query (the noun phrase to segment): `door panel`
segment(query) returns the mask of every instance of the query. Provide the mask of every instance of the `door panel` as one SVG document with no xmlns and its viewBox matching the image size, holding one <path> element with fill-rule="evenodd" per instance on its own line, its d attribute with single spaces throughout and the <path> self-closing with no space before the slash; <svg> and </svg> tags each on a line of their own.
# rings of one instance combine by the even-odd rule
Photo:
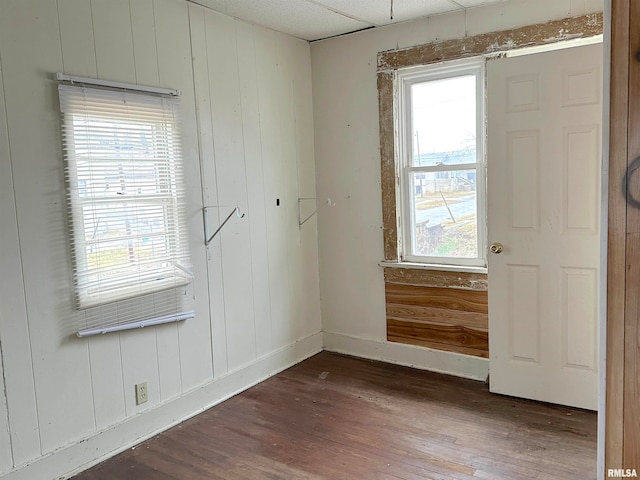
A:
<svg viewBox="0 0 640 480">
<path fill-rule="evenodd" d="M 597 409 L 597 325 L 600 248 L 601 85 L 603 47 L 599 44 L 489 61 L 487 66 L 488 108 L 488 211 L 489 243 L 500 242 L 505 246 L 500 254 L 489 254 L 490 388 L 492 392 L 591 409 Z"/>
</svg>

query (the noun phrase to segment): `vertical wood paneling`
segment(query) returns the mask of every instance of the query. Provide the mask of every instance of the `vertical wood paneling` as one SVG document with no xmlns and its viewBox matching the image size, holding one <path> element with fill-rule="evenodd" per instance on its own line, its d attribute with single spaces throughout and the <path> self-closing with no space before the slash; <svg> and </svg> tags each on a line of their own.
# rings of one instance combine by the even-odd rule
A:
<svg viewBox="0 0 640 480">
<path fill-rule="evenodd" d="M 258 82 L 256 66 L 254 27 L 246 22 L 236 20 L 235 24 L 238 58 L 238 67 L 242 124 L 247 192 L 247 207 L 250 231 L 251 251 L 251 267 L 253 292 L 256 356 L 260 357 L 271 351 L 272 344 L 271 329 L 271 300 L 269 294 L 269 271 L 264 189 L 263 178 L 264 174 L 260 130 L 261 117 L 258 108 Z"/>
<path fill-rule="evenodd" d="M 141 85 L 156 86 L 161 86 L 159 77 L 158 62 L 158 54 L 156 46 L 155 12 L 153 0 L 132 0 L 129 5 L 134 64 L 136 78 L 136 82 Z"/>
<path fill-rule="evenodd" d="M 298 212 L 297 197 L 316 197 L 315 185 L 313 145 L 311 104 L 310 97 L 310 64 L 305 59 L 308 54 L 309 45 L 281 34 L 280 38 L 279 63 L 282 67 L 283 104 L 282 111 L 284 126 L 282 133 L 283 145 L 288 145 L 283 174 L 286 181 L 286 191 L 294 200 L 287 211 L 287 233 L 289 256 L 290 297 L 293 301 L 290 313 L 294 328 L 290 330 L 289 341 L 312 333 L 320 329 L 318 320 L 313 314 L 315 303 L 300 302 L 301 297 L 319 298 L 309 292 L 318 291 L 317 286 L 318 279 L 314 274 L 313 258 L 317 241 L 317 216 L 310 220 L 301 228 L 297 228 Z M 312 201 L 306 201 L 305 206 L 314 208 Z M 324 208 L 319 214 L 331 214 Z M 322 204 L 325 199 L 317 199 L 317 204 Z"/>
<path fill-rule="evenodd" d="M 0 282 L 0 303 L 3 307 L 0 311 L 0 365 L 2 376 L 0 383 L 2 394 L 0 400 L 0 474 L 10 469 L 13 465 L 13 455 L 11 441 L 10 421 L 8 413 L 8 396 L 5 379 L 9 372 L 5 366 L 5 352 L 3 346 L 3 340 L 13 341 L 11 333 L 7 331 L 7 327 L 16 324 L 26 325 L 25 305 L 18 237 L 17 219 L 16 219 L 10 150 L 9 146 L 4 97 L 5 95 L 2 77 L 2 53 L 0 49 L 0 221 L 4 227 L 0 231 L 0 243 L 4 252 L 0 257 L 0 271 L 14 279 L 14 282 Z M 35 408 L 31 409 L 31 418 L 35 419 Z M 33 376 L 28 374 L 28 379 L 33 386 Z M 30 350 L 25 353 L 29 358 L 30 367 Z M 33 388 L 29 397 L 33 399 Z"/>
<path fill-rule="evenodd" d="M 288 292 L 287 315 L 283 320 L 274 322 L 274 344 L 282 346 L 290 343 L 297 333 L 298 324 L 294 321 L 300 314 L 300 304 L 294 300 L 300 298 L 297 281 L 300 277 L 298 269 L 298 260 L 300 252 L 298 230 L 293 228 L 297 223 L 297 201 L 298 197 L 297 182 L 297 167 L 295 163 L 295 140 L 293 96 L 292 66 L 290 60 L 290 45 L 283 34 L 276 33 L 276 52 L 272 53 L 277 62 L 278 74 L 275 92 L 278 103 L 278 117 L 281 151 L 281 156 L 278 167 L 280 195 L 287 199 L 282 205 L 282 221 L 280 233 L 286 254 L 282 256 L 280 267 L 284 269 L 286 282 L 282 286 Z M 282 243 L 279 248 L 283 248 Z"/>
<path fill-rule="evenodd" d="M 628 468 L 640 467 L 640 394 L 640 297 L 638 293 L 640 288 L 640 209 L 630 203 L 627 212 L 626 237 L 626 286 L 624 366 L 624 434 L 623 467 Z M 627 162 L 630 164 L 640 157 L 640 2 L 631 2 L 629 8 L 629 20 L 630 30 L 629 41 L 628 116 L 628 141 Z M 627 199 L 637 198 L 640 187 L 637 176 L 628 183 Z"/>
<path fill-rule="evenodd" d="M 158 355 L 155 334 L 152 330 L 139 329 L 125 332 L 120 335 L 122 372 L 125 404 L 127 415 L 152 407 L 160 402 L 160 392 L 158 362 L 157 355 Z M 147 381 L 148 391 L 148 402 L 138 406 L 135 399 L 135 384 Z"/>
<path fill-rule="evenodd" d="M 0 474 L 9 470 L 13 467 L 13 463 L 11 441 L 8 410 L 6 394 L 3 394 L 0 398 Z M 4 393 L 5 389 L 4 375 L 3 375 L 0 379 L 0 387 Z M 2 365 L 0 357 L 0 368 L 4 374 L 4 366 Z M 0 311 L 0 322 L 3 321 L 3 316 Z"/>
<path fill-rule="evenodd" d="M 91 0 L 98 78 L 131 83 L 136 83 L 132 31 L 130 16 L 130 5 L 129 0 Z"/>
<path fill-rule="evenodd" d="M 638 314 L 637 285 L 638 271 L 638 211 L 629 209 L 625 198 L 628 194 L 623 183 L 629 164 L 640 152 L 637 131 L 640 126 L 639 112 L 640 92 L 637 87 L 640 76 L 638 63 L 634 58 L 639 49 L 637 32 L 640 12 L 637 3 L 626 0 L 612 1 L 611 58 L 609 185 L 607 296 L 607 358 L 605 448 L 605 468 L 636 468 L 640 461 L 637 429 L 638 415 L 638 340 L 637 331 Z M 638 182 L 632 182 L 633 193 L 637 195 Z"/>
<path fill-rule="evenodd" d="M 258 27 L 191 5 L 190 10 L 192 49 L 205 203 L 220 206 L 218 210 L 212 208 L 210 218 L 219 223 L 236 204 L 249 214 L 243 220 L 232 219 L 208 249 L 208 272 L 211 285 L 213 352 L 216 377 L 320 328 L 318 310 L 304 301 L 308 275 L 317 292 L 317 260 L 315 241 L 308 247 L 302 247 L 297 221 L 299 143 L 296 119 L 298 101 L 302 106 L 300 115 L 305 118 L 301 128 L 309 128 L 304 133 L 307 161 L 313 166 L 310 96 L 310 69 L 298 72 L 301 62 L 310 65 L 308 46 L 299 51 L 300 42 L 269 30 Z M 308 326 L 305 314 L 308 308 L 316 328 Z M 300 94 L 295 93 L 296 78 L 301 82 Z M 309 260 L 304 262 L 307 249 Z M 308 96 L 299 100 L 299 94 Z"/>
<path fill-rule="evenodd" d="M 180 363 L 180 353 L 178 333 L 178 325 L 169 324 L 155 329 L 157 352 L 157 356 L 159 379 L 159 390 L 160 400 L 164 402 L 179 395 L 182 391 L 182 383 Z M 207 359 L 207 364 L 210 360 L 211 359 Z"/>
<path fill-rule="evenodd" d="M 207 181 L 203 181 L 202 186 L 203 197 L 206 205 L 216 205 L 218 196 L 214 157 L 210 99 L 209 92 L 209 69 L 207 53 L 207 45 L 205 25 L 205 8 L 190 3 L 188 13 L 190 22 L 192 62 L 193 69 L 196 112 L 197 116 L 200 163 L 202 175 Z"/>
<path fill-rule="evenodd" d="M 135 61 L 135 56 L 156 55 L 154 47 L 152 52 L 144 48 L 149 45 L 141 40 L 145 38 L 154 38 L 153 25 L 148 23 L 133 25 L 129 0 L 92 0 L 92 8 L 97 70 L 99 78 L 124 82 L 137 83 L 137 71 Z M 146 408 L 159 402 L 159 392 L 158 367 L 156 359 L 157 348 L 155 338 L 152 332 L 139 330 L 120 334 L 120 341 L 123 387 L 126 415 Z M 148 381 L 149 402 L 140 406 L 136 406 L 134 384 Z M 138 30 L 137 36 L 140 41 L 140 49 L 136 52 L 133 37 L 133 30 Z"/>
<path fill-rule="evenodd" d="M 96 428 L 99 430 L 123 420 L 126 416 L 123 380 L 123 374 L 119 335 L 101 336 L 90 339 L 89 346 L 92 381 L 93 405 Z"/>
<path fill-rule="evenodd" d="M 91 3 L 84 0 L 58 0 L 57 4 L 64 73 L 70 75 L 97 77 L 97 69 L 96 64 Z"/>
<path fill-rule="evenodd" d="M 275 331 L 276 344 L 280 341 L 284 346 L 300 336 L 302 324 L 298 321 L 303 315 L 302 303 L 296 300 L 304 297 L 303 284 L 300 280 L 305 277 L 301 260 L 302 248 L 300 242 L 300 233 L 297 227 L 298 211 L 297 200 L 299 196 L 298 185 L 297 149 L 295 123 L 294 72 L 297 66 L 293 63 L 294 53 L 292 39 L 284 34 L 277 34 L 277 57 L 280 74 L 278 94 L 280 102 L 280 128 L 282 151 L 282 162 L 280 171 L 282 179 L 282 191 L 287 201 L 284 205 L 285 221 L 283 234 L 286 242 L 286 264 L 288 272 L 289 308 L 289 324 L 281 324 L 282 328 Z"/>
<path fill-rule="evenodd" d="M 278 34 L 274 31 L 255 26 L 256 65 L 258 80 L 258 107 L 260 114 L 260 123 L 264 181 L 265 209 L 267 230 L 272 329 L 273 348 L 278 348 L 284 345 L 291 323 L 289 308 L 290 300 L 288 272 L 288 252 L 283 247 L 286 243 L 285 231 L 287 227 L 286 204 L 295 204 L 297 209 L 297 199 L 284 196 L 283 163 L 283 149 L 281 132 L 280 103 L 279 96 L 281 76 L 277 55 L 278 47 Z M 280 206 L 276 206 L 276 199 L 280 199 Z"/>
<path fill-rule="evenodd" d="M 624 363 L 626 268 L 626 205 L 623 188 L 619 179 L 624 178 L 627 167 L 628 95 L 629 65 L 629 0 L 612 1 L 611 54 L 610 73 L 611 77 L 610 108 L 609 194 L 608 231 L 607 284 L 607 333 L 606 399 L 605 468 L 618 468 L 622 467 L 624 420 Z"/>
<path fill-rule="evenodd" d="M 291 60 L 293 67 L 294 114 L 298 195 L 302 197 L 318 197 L 316 201 L 321 204 L 326 200 L 316 193 L 313 123 L 312 83 L 311 76 L 310 47 L 308 43 L 292 39 L 288 39 L 292 43 Z M 302 288 L 304 301 L 296 300 L 301 304 L 302 312 L 295 322 L 300 326 L 298 331 L 300 336 L 306 336 L 321 330 L 319 280 L 317 249 L 318 241 L 317 234 L 318 216 L 306 223 L 299 231 L 299 242 L 301 246 L 301 266 L 303 278 Z M 330 215 L 334 214 L 333 210 L 324 208 L 318 215 Z"/>
<path fill-rule="evenodd" d="M 17 214 L 19 219 L 21 250 L 30 254 L 23 256 L 23 270 L 36 391 L 41 454 L 49 453 L 61 445 L 89 435 L 95 428 L 92 403 L 91 382 L 87 342 L 67 339 L 66 318 L 71 287 L 66 246 L 63 170 L 60 146 L 57 98 L 53 74 L 63 68 L 56 2 L 35 1 L 4 2 L 0 30 L 0 44 L 7 48 L 2 53 L 2 61 L 11 154 L 13 159 Z M 15 442 L 14 451 L 24 448 L 32 459 L 35 446 Z M 30 375 L 23 365 L 15 365 L 12 371 L 18 375 Z M 26 392 L 24 398 L 16 398 L 17 402 L 31 403 L 31 396 Z M 16 456 L 16 463 L 21 463 L 26 459 Z M 21 335 L 11 334 L 19 341 Z"/>
<path fill-rule="evenodd" d="M 93 406 L 96 428 L 100 429 L 116 423 L 126 417 L 125 413 L 120 342 L 120 335 L 94 337 L 88 340 L 93 398 Z M 58 0 L 58 14 L 60 29 L 64 74 L 92 77 L 97 76 L 91 3 L 83 0 Z"/>
<path fill-rule="evenodd" d="M 217 182 L 214 157 L 213 134 L 211 115 L 211 103 L 209 85 L 209 72 L 205 23 L 205 11 L 202 7 L 189 4 L 189 15 L 197 119 L 198 143 L 200 151 L 200 169 L 202 177 L 202 187 L 204 206 L 218 206 Z M 218 235 L 207 248 L 207 276 L 209 287 L 208 297 L 209 301 L 211 331 L 209 336 L 212 353 L 213 373 L 215 377 L 222 375 L 228 371 L 226 341 L 224 299 L 224 287 L 222 273 L 222 264 L 220 248 L 220 239 Z M 219 225 L 220 218 L 218 208 L 209 208 L 208 218 L 212 225 Z"/>
<path fill-rule="evenodd" d="M 247 208 L 247 189 L 245 171 L 245 158 L 239 84 L 238 58 L 235 27 L 233 18 L 207 10 L 205 17 L 213 134 L 220 216 L 223 220 L 235 205 L 239 206 L 244 213 Z M 233 218 L 221 232 L 222 269 L 225 287 L 224 292 L 228 369 L 232 370 L 256 358 L 254 315 L 252 298 L 252 283 L 247 281 L 251 276 L 251 249 L 248 219 Z"/>
<path fill-rule="evenodd" d="M 140 351 L 150 356 L 146 361 L 155 363 L 155 369 L 147 370 L 149 376 L 157 373 L 157 377 L 141 378 L 137 381 L 148 381 L 150 395 L 156 395 L 150 405 L 176 396 L 181 393 L 181 381 L 177 325 L 167 325 L 150 332 L 146 332 L 146 337 L 140 336 L 140 340 L 145 342 L 148 348 L 145 352 L 144 345 L 140 345 Z M 153 0 L 135 0 L 130 3 L 130 9 L 134 59 L 137 83 L 142 85 L 163 86 L 161 81 L 158 60 L 160 54 L 157 49 L 157 37 L 155 21 L 155 10 Z M 127 387 L 132 390 L 133 385 Z"/>
<path fill-rule="evenodd" d="M 310 51 L 310 46 L 306 42 L 289 39 L 292 43 L 291 60 L 293 67 L 294 113 L 297 166 L 297 179 L 300 195 L 304 197 L 312 197 L 316 195 L 313 123 L 313 112 Z M 307 232 L 316 230 L 312 229 L 302 230 Z M 314 225 L 318 222 L 310 222 Z"/>
<path fill-rule="evenodd" d="M 202 201 L 198 143 L 198 128 L 195 111 L 194 84 L 191 56 L 191 45 L 189 33 L 189 14 L 187 3 L 173 0 L 154 0 L 154 14 L 156 29 L 156 40 L 158 51 L 158 66 L 160 83 L 182 90 L 183 134 L 183 150 L 185 170 L 185 181 L 187 189 L 187 217 L 194 276 L 193 290 L 196 318 L 182 323 L 178 326 L 179 338 L 179 358 L 165 357 L 167 361 L 179 362 L 182 390 L 187 391 L 212 379 L 213 375 L 211 344 L 210 318 L 207 298 L 209 289 L 202 236 Z"/>
</svg>

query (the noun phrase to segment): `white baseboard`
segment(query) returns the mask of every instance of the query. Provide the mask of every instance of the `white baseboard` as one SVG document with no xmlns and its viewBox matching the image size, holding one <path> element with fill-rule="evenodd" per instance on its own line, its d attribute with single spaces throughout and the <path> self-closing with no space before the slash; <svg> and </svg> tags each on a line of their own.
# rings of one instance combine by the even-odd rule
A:
<svg viewBox="0 0 640 480">
<path fill-rule="evenodd" d="M 65 479 L 164 431 L 205 410 L 298 363 L 322 350 L 323 334 L 319 332 L 258 359 L 254 362 L 218 378 L 169 402 L 130 418 L 108 429 L 97 433 L 90 437 L 54 452 L 3 476 L 3 480 Z"/>
<path fill-rule="evenodd" d="M 444 351 L 392 342 L 360 338 L 336 333 L 324 332 L 324 350 L 375 360 L 437 372 L 475 380 L 486 381 L 489 370 L 489 363 L 488 359 Z"/>
<path fill-rule="evenodd" d="M 254 362 L 218 378 L 194 390 L 87 438 L 42 457 L 3 476 L 2 480 L 66 479 L 178 424 L 323 350 L 335 352 L 478 380 L 486 380 L 489 364 L 487 359 L 384 341 L 366 339 L 328 332 L 319 332 L 258 359 Z"/>
</svg>

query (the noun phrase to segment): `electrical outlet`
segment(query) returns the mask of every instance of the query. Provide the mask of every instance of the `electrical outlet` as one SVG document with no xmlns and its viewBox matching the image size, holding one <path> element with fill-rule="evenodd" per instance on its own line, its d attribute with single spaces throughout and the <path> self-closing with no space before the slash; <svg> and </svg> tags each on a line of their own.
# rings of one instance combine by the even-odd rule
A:
<svg viewBox="0 0 640 480">
<path fill-rule="evenodd" d="M 144 403 L 148 401 L 148 393 L 147 382 L 143 382 L 143 383 L 136 384 L 135 387 L 136 405 L 139 405 Z"/>
</svg>

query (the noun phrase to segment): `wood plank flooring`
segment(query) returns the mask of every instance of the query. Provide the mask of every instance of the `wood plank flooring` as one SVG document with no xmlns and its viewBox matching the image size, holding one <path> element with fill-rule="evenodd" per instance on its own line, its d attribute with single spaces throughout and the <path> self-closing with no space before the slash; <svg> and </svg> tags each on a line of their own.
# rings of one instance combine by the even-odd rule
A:
<svg viewBox="0 0 640 480">
<path fill-rule="evenodd" d="M 489 394 L 483 383 L 330 353 L 323 352 L 142 444 L 76 476 L 75 480 L 309 479 L 500 480 L 587 480 L 596 478 L 596 413 Z"/>
</svg>

